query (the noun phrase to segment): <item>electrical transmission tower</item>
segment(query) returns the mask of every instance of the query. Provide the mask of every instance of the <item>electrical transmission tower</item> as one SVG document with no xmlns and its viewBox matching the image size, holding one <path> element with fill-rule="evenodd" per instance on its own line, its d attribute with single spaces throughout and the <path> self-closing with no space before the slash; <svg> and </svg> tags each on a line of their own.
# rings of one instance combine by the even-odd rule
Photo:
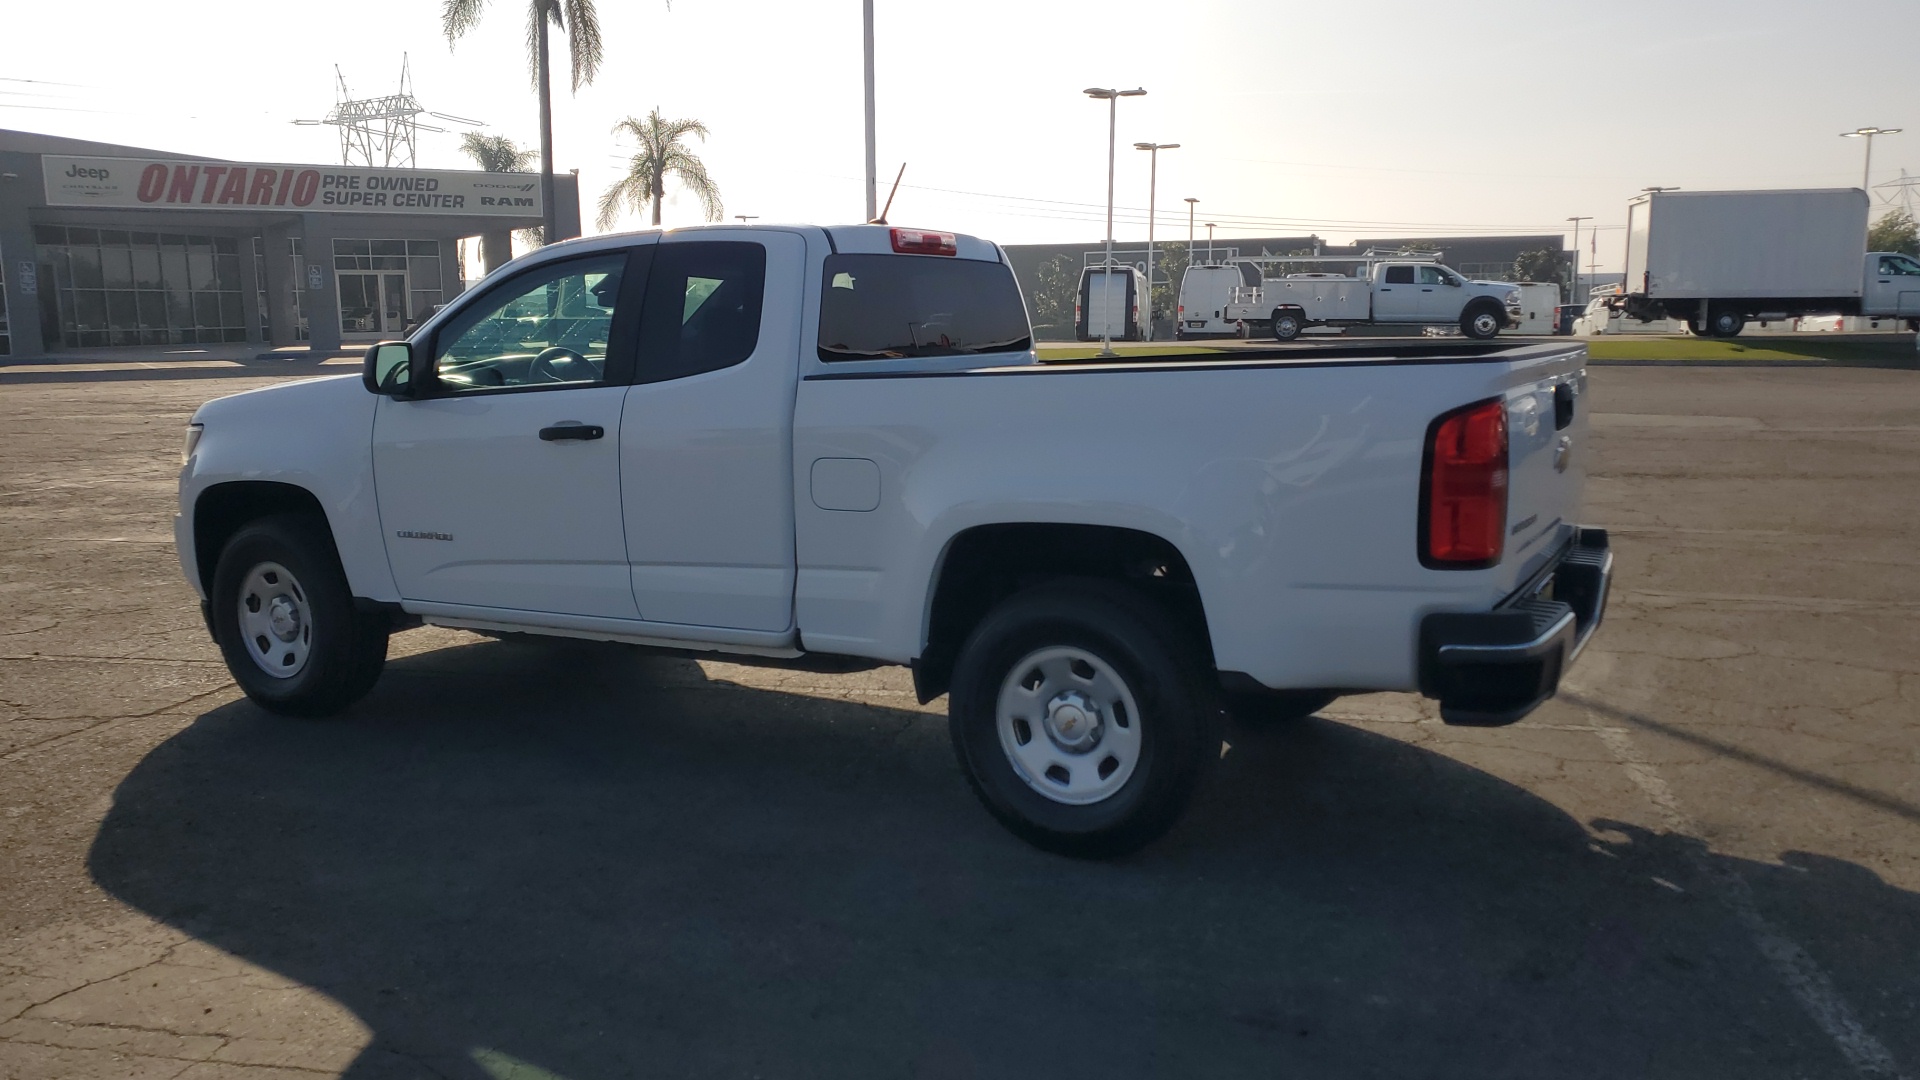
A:
<svg viewBox="0 0 1920 1080">
<path fill-rule="evenodd" d="M 1874 189 L 1879 195 L 1879 200 L 1891 208 L 1905 211 L 1910 217 L 1915 215 L 1916 203 L 1920 201 L 1916 196 L 1915 188 L 1920 185 L 1920 176 L 1909 176 L 1904 168 L 1899 178 L 1874 185 Z"/>
<path fill-rule="evenodd" d="M 322 120 L 294 120 L 302 126 L 334 125 L 339 130 L 342 165 L 415 168 L 417 157 L 417 137 L 420 132 L 444 133 L 449 129 L 419 123 L 420 114 L 463 125 L 479 127 L 481 122 L 426 110 L 412 93 L 409 60 L 404 52 L 398 93 L 381 97 L 355 99 L 336 64 L 336 104 Z"/>
</svg>

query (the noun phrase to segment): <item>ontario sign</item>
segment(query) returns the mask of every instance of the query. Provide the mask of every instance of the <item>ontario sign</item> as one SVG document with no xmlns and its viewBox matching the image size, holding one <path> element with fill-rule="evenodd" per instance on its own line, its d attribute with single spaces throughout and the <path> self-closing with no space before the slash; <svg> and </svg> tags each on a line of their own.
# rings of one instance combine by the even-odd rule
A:
<svg viewBox="0 0 1920 1080">
<path fill-rule="evenodd" d="M 272 211 L 532 218 L 542 215 L 538 174 L 369 168 L 132 158 L 41 156 L 48 206 L 137 209 L 156 208 L 228 211 Z"/>
</svg>

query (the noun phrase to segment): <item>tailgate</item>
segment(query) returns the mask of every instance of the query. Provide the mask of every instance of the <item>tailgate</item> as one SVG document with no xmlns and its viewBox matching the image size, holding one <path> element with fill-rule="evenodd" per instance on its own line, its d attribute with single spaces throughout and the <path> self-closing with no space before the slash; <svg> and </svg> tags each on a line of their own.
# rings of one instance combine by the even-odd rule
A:
<svg viewBox="0 0 1920 1080">
<path fill-rule="evenodd" d="M 1514 365 L 1505 395 L 1509 434 L 1509 485 L 1506 547 L 1499 569 L 1509 588 L 1518 588 L 1565 544 L 1579 518 L 1585 478 L 1589 402 L 1586 392 L 1585 351 L 1580 349 Z"/>
</svg>

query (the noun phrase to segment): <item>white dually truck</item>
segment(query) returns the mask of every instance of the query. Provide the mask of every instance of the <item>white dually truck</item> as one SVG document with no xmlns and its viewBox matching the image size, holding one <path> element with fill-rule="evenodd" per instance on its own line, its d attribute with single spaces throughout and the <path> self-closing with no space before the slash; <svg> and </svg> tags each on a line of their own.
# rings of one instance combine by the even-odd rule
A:
<svg viewBox="0 0 1920 1080">
<path fill-rule="evenodd" d="M 1920 262 L 1902 253 L 1866 251 L 1870 199 L 1861 188 L 1646 193 L 1629 201 L 1624 280 L 1619 292 L 1605 298 L 1607 308 L 1644 323 L 1665 318 L 1685 321 L 1692 333 L 1716 337 L 1736 337 L 1750 320 L 1774 321 L 1806 315 L 1856 315 L 1907 318 L 1920 330 Z"/>
<path fill-rule="evenodd" d="M 1311 713 L 1344 692 L 1421 691 L 1451 724 L 1511 724 L 1549 697 L 1602 618 L 1612 566 L 1605 531 L 1580 524 L 1589 414 L 1584 346 L 1463 343 L 1238 352 L 1213 358 L 1137 353 L 1115 361 L 1039 362 L 1016 278 L 1000 246 L 957 233 L 866 226 L 718 227 L 595 237 L 549 245 L 499 268 L 402 340 L 372 346 L 360 374 L 280 384 L 205 403 L 188 426 L 175 527 L 179 558 L 229 670 L 247 697 L 271 713 L 311 716 L 392 708 L 375 688 L 392 634 L 423 622 L 505 636 L 552 635 L 779 664 L 907 664 L 922 702 L 944 695 L 960 769 L 990 812 L 1015 833 L 1049 850 L 1088 855 L 1132 851 L 1171 826 L 1221 750 L 1227 709 L 1247 722 Z"/>
<path fill-rule="evenodd" d="M 1181 337 L 1218 335 L 1269 336 L 1278 341 L 1292 341 L 1308 328 L 1379 324 L 1456 327 L 1467 337 L 1486 341 L 1520 320 L 1521 300 L 1518 288 L 1504 283 L 1470 281 L 1431 257 L 1290 257 L 1243 257 L 1216 264 L 1190 266 L 1183 275 L 1177 318 Z M 1313 271 L 1285 274 L 1286 268 L 1354 264 L 1350 274 Z"/>
</svg>

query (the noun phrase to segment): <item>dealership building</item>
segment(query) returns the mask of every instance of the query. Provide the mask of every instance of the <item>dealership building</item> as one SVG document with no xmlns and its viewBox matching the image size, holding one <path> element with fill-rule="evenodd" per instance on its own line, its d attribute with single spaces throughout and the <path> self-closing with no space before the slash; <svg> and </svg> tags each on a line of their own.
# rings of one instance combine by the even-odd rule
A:
<svg viewBox="0 0 1920 1080">
<path fill-rule="evenodd" d="M 541 225 L 543 213 L 538 175 L 227 161 L 0 129 L 0 357 L 137 347 L 259 343 L 263 348 L 305 345 L 326 352 L 401 335 L 414 321 L 464 288 L 460 239 Z M 555 177 L 556 231 L 561 238 L 580 235 L 577 178 L 564 174 Z"/>
</svg>

